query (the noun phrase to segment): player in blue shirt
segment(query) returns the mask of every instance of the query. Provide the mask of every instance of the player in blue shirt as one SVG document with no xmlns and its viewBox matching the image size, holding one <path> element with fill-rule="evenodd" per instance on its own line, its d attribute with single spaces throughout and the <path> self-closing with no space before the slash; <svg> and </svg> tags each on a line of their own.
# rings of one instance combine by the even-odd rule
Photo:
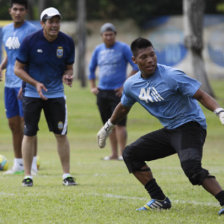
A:
<svg viewBox="0 0 224 224">
<path fill-rule="evenodd" d="M 5 83 L 4 98 L 6 115 L 8 119 L 8 123 L 12 133 L 14 156 L 15 157 L 13 167 L 9 170 L 3 174 L 18 174 L 24 171 L 22 156 L 21 147 L 23 135 L 23 130 L 24 122 L 23 115 L 22 102 L 18 96 L 19 91 L 22 85 L 22 80 L 14 74 L 14 67 L 19 48 L 24 38 L 28 35 L 32 33 L 38 29 L 32 24 L 24 20 L 27 13 L 27 6 L 28 8 L 27 0 L 12 0 L 9 12 L 12 18 L 13 22 L 3 28 L 3 42 L 6 53 L 6 56 L 2 62 L 0 66 L 0 75 L 2 75 L 2 70 L 6 68 L 5 79 Z M 36 148 L 35 150 L 35 155 L 33 159 L 32 170 L 33 174 L 37 172 L 36 159 Z"/>
<path fill-rule="evenodd" d="M 127 78 L 126 73 L 128 63 L 133 67 L 129 75 L 130 76 L 137 72 L 138 68 L 133 62 L 131 58 L 132 54 L 130 48 L 127 44 L 117 41 L 116 40 L 116 29 L 114 25 L 110 23 L 105 23 L 101 28 L 100 32 L 102 37 L 103 43 L 97 46 L 94 51 L 89 65 L 89 77 L 91 89 L 91 92 L 97 96 L 97 104 L 101 117 L 103 124 L 107 121 L 115 108 L 120 101 L 123 88 L 123 84 Z M 112 155 L 104 157 L 104 160 L 118 159 L 121 160 L 123 156 L 118 156 L 118 147 L 120 147 L 121 154 L 126 145 L 127 138 L 126 127 L 126 117 L 120 121 L 110 135 L 111 151 Z M 95 72 L 97 67 L 99 68 L 99 72 L 98 77 L 99 80 L 98 87 L 96 87 L 96 76 Z"/>
<path fill-rule="evenodd" d="M 99 147 L 104 147 L 106 139 L 114 125 L 118 123 L 120 119 L 127 115 L 133 104 L 137 102 L 141 105 L 152 115 L 159 119 L 164 128 L 147 134 L 141 137 L 136 141 L 126 147 L 123 153 L 123 158 L 130 173 L 133 173 L 136 178 L 142 183 L 152 199 L 145 205 L 137 210 L 141 211 L 155 209 L 167 209 L 171 208 L 171 203 L 168 197 L 165 195 L 153 176 L 152 172 L 145 162 L 165 157 L 177 153 L 183 170 L 190 182 L 194 185 L 201 185 L 219 201 L 221 206 L 224 206 L 224 192 L 217 181 L 214 176 L 210 175 L 208 171 L 201 166 L 203 146 L 206 136 L 206 120 L 198 101 L 204 106 L 218 115 L 222 124 L 224 125 L 224 109 L 219 107 L 218 103 L 209 95 L 200 89 L 200 83 L 196 80 L 189 77 L 181 71 L 164 65 L 158 64 L 154 48 L 149 40 L 143 38 L 139 38 L 132 42 L 131 47 L 133 54 L 133 60 L 138 66 L 140 71 L 125 82 L 122 98 L 111 117 L 101 129 L 98 133 L 98 141 Z M 224 214 L 224 207 L 219 211 L 219 215 Z"/>
<path fill-rule="evenodd" d="M 33 181 L 31 173 L 31 164 L 33 151 L 34 139 L 38 130 L 38 124 L 40 117 L 41 111 L 44 110 L 45 117 L 50 131 L 54 132 L 57 142 L 58 151 L 62 166 L 63 172 L 63 184 L 67 186 L 76 184 L 73 177 L 70 174 L 70 149 L 69 142 L 67 138 L 67 115 L 66 102 L 64 92 L 63 82 L 69 86 L 72 86 L 73 76 L 74 50 L 75 49 L 73 39 L 60 31 L 60 27 L 61 15 L 57 9 L 51 7 L 46 9 L 42 12 L 40 17 L 42 29 L 32 34 L 25 38 L 20 48 L 15 65 L 15 74 L 23 80 L 25 81 L 23 102 L 25 127 L 22 147 L 25 172 L 25 176 L 23 180 L 23 186 L 33 186 Z"/>
</svg>

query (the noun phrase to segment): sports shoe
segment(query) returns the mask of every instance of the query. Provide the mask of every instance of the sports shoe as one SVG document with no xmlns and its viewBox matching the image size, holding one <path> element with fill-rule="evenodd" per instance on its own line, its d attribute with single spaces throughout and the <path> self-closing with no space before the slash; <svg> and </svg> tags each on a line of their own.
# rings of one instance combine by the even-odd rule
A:
<svg viewBox="0 0 224 224">
<path fill-rule="evenodd" d="M 224 207 L 222 207 L 218 213 L 218 215 L 223 215 L 224 213 Z"/>
<path fill-rule="evenodd" d="M 22 182 L 22 185 L 25 187 L 32 187 L 33 185 L 33 180 L 30 178 L 24 178 Z"/>
<path fill-rule="evenodd" d="M 123 156 L 119 156 L 118 159 L 119 161 L 123 161 Z"/>
<path fill-rule="evenodd" d="M 123 157 L 121 156 L 115 158 L 110 156 L 106 156 L 101 159 L 106 161 L 113 160 L 117 160 L 122 161 L 123 159 Z"/>
<path fill-rule="evenodd" d="M 155 209 L 170 209 L 171 207 L 171 203 L 168 197 L 167 197 L 163 200 L 161 200 L 153 199 L 147 203 L 147 204 L 140 208 L 136 209 L 137 211 L 141 211 Z"/>
<path fill-rule="evenodd" d="M 4 172 L 4 175 L 14 175 L 12 174 L 17 175 L 24 174 L 24 167 L 23 166 L 17 167 L 19 166 L 13 166 L 12 168 Z"/>
<path fill-rule="evenodd" d="M 63 180 L 63 185 L 68 186 L 70 186 L 77 185 L 77 184 L 72 176 L 70 176 L 64 179 Z"/>
</svg>

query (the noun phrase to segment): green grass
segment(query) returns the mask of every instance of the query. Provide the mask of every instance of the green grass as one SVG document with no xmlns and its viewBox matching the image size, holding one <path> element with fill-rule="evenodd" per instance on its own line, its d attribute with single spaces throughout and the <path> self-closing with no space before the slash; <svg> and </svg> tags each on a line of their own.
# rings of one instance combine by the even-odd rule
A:
<svg viewBox="0 0 224 224">
<path fill-rule="evenodd" d="M 56 223 L 61 224 L 67 223 L 112 224 L 136 224 L 140 223 L 173 224 L 218 224 L 224 223 L 224 217 L 219 217 L 217 213 L 220 207 L 217 201 L 200 187 L 192 186 L 188 181 L 180 167 L 178 159 L 174 156 L 151 162 L 150 166 L 158 182 L 174 204 L 172 209 L 168 211 L 139 213 L 134 210 L 142 205 L 150 199 L 144 188 L 127 170 L 123 162 L 117 161 L 102 161 L 102 157 L 110 153 L 109 143 L 105 149 L 98 149 L 96 141 L 96 134 L 101 126 L 99 115 L 95 103 L 95 98 L 90 92 L 88 88 L 81 89 L 77 83 L 71 88 L 66 88 L 67 101 L 69 113 L 69 131 L 68 136 L 71 147 L 71 172 L 75 177 L 79 185 L 74 187 L 62 187 L 62 171 L 56 149 L 56 142 L 52 133 L 49 133 L 45 120 L 41 117 L 40 128 L 38 135 L 38 147 L 41 164 L 38 176 L 34 177 L 34 186 L 30 188 L 21 187 L 22 176 L 5 176 L 0 173 L 0 223 L 14 224 L 23 224 L 27 223 L 40 224 Z M 224 187 L 224 174 L 223 163 L 224 153 L 223 146 L 224 128 L 214 114 L 205 110 L 208 121 L 208 135 L 204 149 L 203 166 L 216 176 Z M 128 144 L 146 133 L 161 127 L 157 120 L 148 115 L 146 111 L 136 104 L 128 115 Z M 4 113 L 3 98 L 3 83 L 0 83 L 1 93 L 0 110 L 2 115 L 0 121 L 0 153 L 6 156 L 11 167 L 13 159 L 11 136 Z M 222 107 L 224 105 L 224 81 L 215 81 L 211 83 Z"/>
</svg>

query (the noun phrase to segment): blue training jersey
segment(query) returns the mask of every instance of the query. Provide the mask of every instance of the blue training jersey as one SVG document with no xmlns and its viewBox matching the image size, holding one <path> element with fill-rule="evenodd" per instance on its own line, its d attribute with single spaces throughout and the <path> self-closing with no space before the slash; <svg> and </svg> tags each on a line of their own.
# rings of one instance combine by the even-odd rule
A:
<svg viewBox="0 0 224 224">
<path fill-rule="evenodd" d="M 162 125 L 168 129 L 173 129 L 183 124 L 191 121 L 195 121 L 202 125 L 203 128 L 206 129 L 206 120 L 201 108 L 198 103 L 196 99 L 193 98 L 193 96 L 197 91 L 200 87 L 200 83 L 196 80 L 188 76 L 183 72 L 165 65 L 158 64 L 155 73 L 150 77 L 146 79 L 142 78 L 140 71 L 128 79 L 127 80 L 124 85 L 124 89 L 121 101 L 122 105 L 130 107 L 136 102 L 140 103 L 149 113 L 159 119 Z"/>
<path fill-rule="evenodd" d="M 15 75 L 14 71 L 14 67 L 17 55 L 18 55 L 19 48 L 24 38 L 37 30 L 36 26 L 35 26 L 29 22 L 25 21 L 21 27 L 17 28 L 15 28 L 13 23 L 10 24 L 3 27 L 3 42 L 6 53 L 8 58 L 5 77 L 5 86 L 11 88 L 16 88 L 21 87 L 22 83 L 21 79 Z"/>
<path fill-rule="evenodd" d="M 36 80 L 44 84 L 48 91 L 47 92 L 43 91 L 43 93 L 46 97 L 51 98 L 64 97 L 64 89 L 62 79 L 62 75 L 64 74 L 67 65 L 71 65 L 74 63 L 75 51 L 75 47 L 72 38 L 61 32 L 59 32 L 58 36 L 55 41 L 50 42 L 45 38 L 43 34 L 43 30 L 42 29 L 25 38 L 21 46 L 18 54 L 17 59 L 20 63 L 26 64 L 26 70 L 29 75 Z M 24 96 L 30 97 L 34 97 L 38 98 L 40 97 L 36 90 L 36 88 L 28 83 L 25 84 L 24 91 Z"/>
<path fill-rule="evenodd" d="M 130 48 L 127 44 L 120 42 L 115 42 L 115 43 L 112 47 L 108 48 L 106 46 L 104 43 L 97 46 L 94 51 L 89 65 L 89 79 L 91 80 L 96 78 L 95 72 L 98 65 L 99 71 L 99 82 L 98 86 L 100 89 L 107 90 L 113 90 L 122 87 L 126 79 L 127 67 L 127 66 L 129 62 L 133 69 L 134 70 L 138 71 L 138 66 L 132 62 L 132 54 Z"/>
</svg>

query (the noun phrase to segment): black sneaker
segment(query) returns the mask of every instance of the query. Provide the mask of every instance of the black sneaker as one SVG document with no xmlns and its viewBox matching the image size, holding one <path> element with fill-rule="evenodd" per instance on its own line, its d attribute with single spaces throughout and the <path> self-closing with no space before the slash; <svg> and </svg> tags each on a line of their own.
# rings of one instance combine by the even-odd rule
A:
<svg viewBox="0 0 224 224">
<path fill-rule="evenodd" d="M 154 209 L 170 209 L 171 207 L 171 203 L 168 197 L 167 197 L 163 200 L 161 200 L 153 199 L 147 203 L 147 204 L 142 207 L 138 209 L 135 210 L 139 211 L 144 211 Z"/>
<path fill-rule="evenodd" d="M 33 185 L 33 180 L 30 178 L 24 178 L 22 182 L 22 185 L 26 187 L 32 187 Z"/>
<path fill-rule="evenodd" d="M 70 186 L 77 185 L 77 184 L 72 176 L 70 176 L 66 178 L 63 180 L 63 185 L 68 186 Z"/>
</svg>

